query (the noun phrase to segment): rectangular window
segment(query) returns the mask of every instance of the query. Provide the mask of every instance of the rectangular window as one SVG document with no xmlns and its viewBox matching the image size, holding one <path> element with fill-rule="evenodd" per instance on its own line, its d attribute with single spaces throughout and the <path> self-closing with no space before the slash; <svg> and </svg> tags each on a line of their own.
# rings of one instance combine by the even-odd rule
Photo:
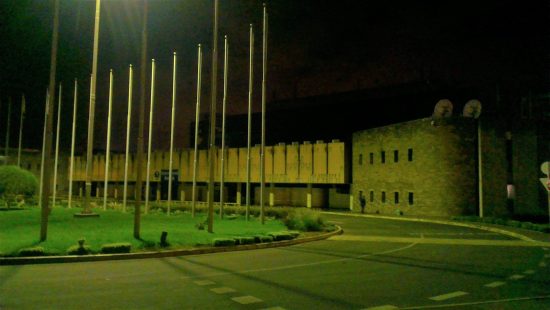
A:
<svg viewBox="0 0 550 310">
<path fill-rule="evenodd" d="M 371 203 L 374 202 L 374 191 L 371 190 L 370 193 L 370 201 Z"/>
<path fill-rule="evenodd" d="M 385 191 L 382 191 L 381 194 L 381 202 L 384 203 L 386 202 L 386 195 Z"/>
<path fill-rule="evenodd" d="M 414 203 L 414 196 L 413 192 L 409 192 L 408 195 L 408 199 L 409 205 L 413 205 Z"/>
<path fill-rule="evenodd" d="M 385 151 L 381 151 L 381 163 L 385 163 Z"/>
<path fill-rule="evenodd" d="M 395 204 L 399 204 L 399 192 L 395 192 L 394 195 L 394 200 Z"/>
<path fill-rule="evenodd" d="M 410 148 L 408 150 L 408 160 L 410 163 L 413 159 L 413 150 L 414 149 Z"/>
<path fill-rule="evenodd" d="M 394 150 L 394 162 L 397 163 L 398 161 L 398 150 Z"/>
<path fill-rule="evenodd" d="M 363 161 L 363 154 L 359 154 L 359 165 L 362 165 Z"/>
<path fill-rule="evenodd" d="M 374 155 L 372 152 L 369 154 L 370 158 L 370 163 L 371 165 L 374 164 Z"/>
</svg>

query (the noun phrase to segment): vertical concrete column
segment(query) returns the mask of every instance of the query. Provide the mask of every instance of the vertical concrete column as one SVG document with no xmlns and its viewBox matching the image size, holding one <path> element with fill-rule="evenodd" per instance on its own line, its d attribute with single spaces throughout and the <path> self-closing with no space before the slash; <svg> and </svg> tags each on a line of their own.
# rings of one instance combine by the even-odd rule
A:
<svg viewBox="0 0 550 310">
<path fill-rule="evenodd" d="M 351 194 L 350 193 L 349 200 L 350 211 L 353 211 L 354 200 L 354 196 Z"/>
<path fill-rule="evenodd" d="M 159 203 L 160 201 L 160 183 L 157 183 L 156 194 L 156 202 Z"/>
<path fill-rule="evenodd" d="M 114 190 L 114 196 L 115 202 L 118 198 L 118 186 L 116 183 Z"/>
<path fill-rule="evenodd" d="M 182 203 L 185 202 L 185 192 L 186 191 L 182 190 L 180 192 L 180 198 Z"/>
<path fill-rule="evenodd" d="M 236 201 L 236 202 L 239 207 L 241 204 L 241 200 L 242 183 L 237 183 Z"/>
<path fill-rule="evenodd" d="M 309 183 L 307 185 L 307 205 L 306 203 L 307 208 L 311 208 L 312 206 L 312 185 L 313 184 Z"/>
<path fill-rule="evenodd" d="M 79 184 L 79 196 L 81 200 L 83 196 L 83 189 Z"/>
<path fill-rule="evenodd" d="M 96 187 L 96 198 L 100 199 L 98 198 L 100 198 L 101 187 L 102 186 L 98 183 Z"/>
<path fill-rule="evenodd" d="M 269 200 L 269 206 L 272 207 L 274 206 L 275 195 L 274 194 L 274 184 L 272 181 L 270 185 Z"/>
</svg>

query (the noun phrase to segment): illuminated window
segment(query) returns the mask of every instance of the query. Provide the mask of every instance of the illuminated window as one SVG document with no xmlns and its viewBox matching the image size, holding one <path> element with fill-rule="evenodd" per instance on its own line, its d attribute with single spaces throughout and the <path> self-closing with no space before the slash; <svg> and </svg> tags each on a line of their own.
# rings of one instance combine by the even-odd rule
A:
<svg viewBox="0 0 550 310">
<path fill-rule="evenodd" d="M 398 160 L 398 150 L 394 150 L 394 162 L 396 162 L 397 164 Z"/>
<path fill-rule="evenodd" d="M 374 155 L 372 152 L 369 154 L 370 158 L 370 163 L 371 165 L 374 164 Z"/>
<path fill-rule="evenodd" d="M 385 191 L 382 191 L 381 194 L 381 202 L 384 203 L 386 202 L 386 195 Z"/>
<path fill-rule="evenodd" d="M 359 165 L 362 165 L 363 163 L 363 154 L 359 154 Z"/>
<path fill-rule="evenodd" d="M 370 202 L 374 202 L 374 191 L 371 190 L 370 193 Z"/>
<path fill-rule="evenodd" d="M 385 151 L 381 151 L 381 163 L 385 163 Z"/>
<path fill-rule="evenodd" d="M 413 205 L 414 203 L 414 196 L 413 192 L 409 192 L 408 195 L 408 201 L 409 205 Z"/>
<path fill-rule="evenodd" d="M 399 204 L 399 192 L 395 192 L 394 195 L 394 200 L 395 204 Z"/>
<path fill-rule="evenodd" d="M 414 149 L 410 148 L 408 150 L 408 161 L 412 161 L 413 159 L 413 150 Z"/>
</svg>

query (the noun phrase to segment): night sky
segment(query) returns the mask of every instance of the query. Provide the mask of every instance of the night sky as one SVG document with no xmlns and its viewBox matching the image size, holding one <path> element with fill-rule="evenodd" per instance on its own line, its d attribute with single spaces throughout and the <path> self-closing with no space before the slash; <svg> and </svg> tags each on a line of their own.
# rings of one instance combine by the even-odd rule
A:
<svg viewBox="0 0 550 310">
<path fill-rule="evenodd" d="M 325 105 L 317 110 L 321 119 L 344 117 L 353 109 L 373 111 L 365 114 L 365 128 L 430 115 L 437 98 L 450 97 L 459 112 L 466 100 L 477 96 L 489 111 L 500 109 L 494 103 L 498 88 L 503 105 L 512 105 L 529 93 L 547 93 L 550 78 L 550 1 L 378 1 L 321 1 L 267 0 L 269 16 L 268 86 L 267 92 L 268 110 L 279 116 L 276 121 L 282 124 L 281 110 L 304 109 L 322 101 Z M 210 104 L 210 79 L 212 28 L 212 0 L 151 0 L 149 4 L 148 59 L 155 58 L 157 66 L 154 149 L 168 149 L 171 94 L 172 52 L 178 52 L 177 106 L 175 148 L 192 146 L 189 129 L 194 118 L 196 94 L 197 43 L 204 45 L 201 112 L 206 113 Z M 52 2 L 44 0 L 0 0 L 0 145 L 4 145 L 8 95 L 14 102 L 10 145 L 16 146 L 20 98 L 24 92 L 27 99 L 27 126 L 24 131 L 24 147 L 41 148 L 44 104 L 50 63 L 52 20 Z M 95 148 L 104 149 L 107 117 L 108 72 L 112 67 L 115 77 L 113 131 L 112 143 L 115 151 L 123 151 L 126 126 L 128 64 L 134 64 L 134 107 L 132 140 L 136 142 L 139 69 L 141 2 L 136 0 L 102 0 L 99 64 L 98 68 Z M 85 151 L 95 1 L 61 0 L 61 12 L 57 80 L 63 82 L 62 150 L 69 150 L 74 78 L 79 80 L 79 122 L 77 126 L 77 152 Z M 223 60 L 223 35 L 228 35 L 230 48 L 228 99 L 228 110 L 231 115 L 246 113 L 248 84 L 248 26 L 253 23 L 256 36 L 254 110 L 259 112 L 261 100 L 261 35 L 262 1 L 246 0 L 221 0 L 220 4 L 219 53 L 219 88 L 221 92 Z M 328 101 L 338 102 L 342 95 L 356 99 L 345 105 L 331 107 Z M 298 131 L 308 123 L 293 120 L 289 125 Z M 393 113 L 376 114 L 382 104 Z M 150 61 L 147 70 L 149 86 Z"/>
</svg>

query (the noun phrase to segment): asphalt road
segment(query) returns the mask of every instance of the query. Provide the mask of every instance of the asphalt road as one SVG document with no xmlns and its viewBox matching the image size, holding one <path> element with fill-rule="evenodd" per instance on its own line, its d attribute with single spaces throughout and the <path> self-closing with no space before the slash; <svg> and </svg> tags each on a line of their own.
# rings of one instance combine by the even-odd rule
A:
<svg viewBox="0 0 550 310">
<path fill-rule="evenodd" d="M 490 232 L 473 229 L 425 223 L 349 217 L 330 215 L 328 219 L 344 228 L 345 233 L 326 240 L 282 248 L 157 259 L 17 266 L 0 266 L 0 309 L 291 309 L 420 309 L 441 308 L 466 309 L 550 309 L 550 250 Z"/>
</svg>

